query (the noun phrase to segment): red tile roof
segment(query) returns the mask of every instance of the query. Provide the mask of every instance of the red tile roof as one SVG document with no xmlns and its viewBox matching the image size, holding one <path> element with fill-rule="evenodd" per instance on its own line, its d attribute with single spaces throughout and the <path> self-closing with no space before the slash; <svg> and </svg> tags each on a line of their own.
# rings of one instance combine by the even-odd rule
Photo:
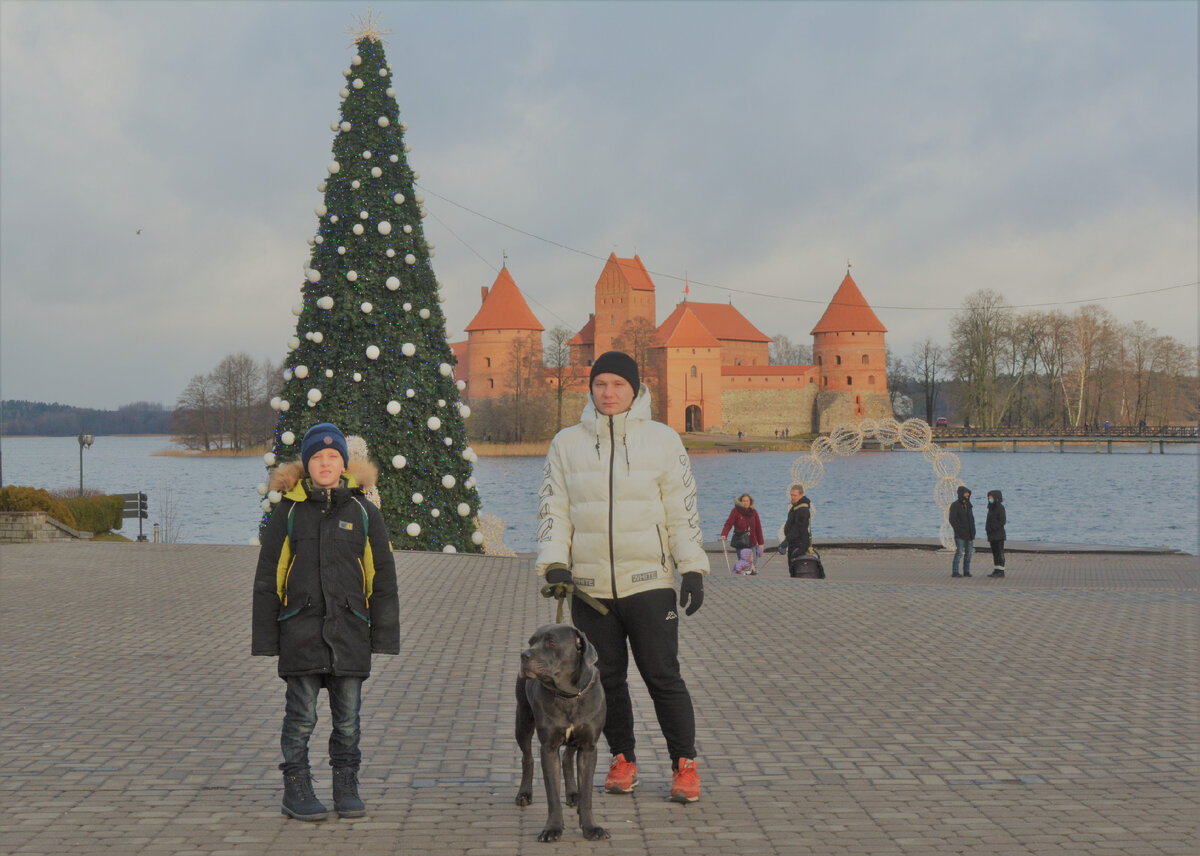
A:
<svg viewBox="0 0 1200 856">
<path fill-rule="evenodd" d="M 885 328 L 868 304 L 852 277 L 848 272 L 824 313 L 810 334 L 840 332 L 887 332 Z"/>
<path fill-rule="evenodd" d="M 657 328 L 650 342 L 651 347 L 668 347 L 672 348 L 691 347 L 721 347 L 720 342 L 692 310 L 693 304 L 685 302 L 679 304 L 667 319 Z"/>
<path fill-rule="evenodd" d="M 687 306 L 713 335 L 720 340 L 731 341 L 770 342 L 771 338 L 760 331 L 735 308 L 730 304 L 688 302 Z"/>
<path fill-rule="evenodd" d="M 533 314 L 505 266 L 500 272 L 491 288 L 484 296 L 480 310 L 465 328 L 467 332 L 490 330 L 530 330 L 543 331 L 544 327 Z"/>
<path fill-rule="evenodd" d="M 654 291 L 655 287 L 639 256 L 635 254 L 634 258 L 617 258 L 614 253 L 610 253 L 608 264 L 615 264 L 623 277 L 633 290 Z"/>
<path fill-rule="evenodd" d="M 585 325 L 573 338 L 568 341 L 567 345 L 593 345 L 595 341 L 595 314 L 591 313 L 588 321 Z"/>
</svg>

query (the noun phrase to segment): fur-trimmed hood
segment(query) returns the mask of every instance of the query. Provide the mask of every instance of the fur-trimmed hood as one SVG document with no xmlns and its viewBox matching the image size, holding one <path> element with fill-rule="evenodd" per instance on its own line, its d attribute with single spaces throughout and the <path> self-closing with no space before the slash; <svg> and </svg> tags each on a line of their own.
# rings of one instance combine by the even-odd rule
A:
<svg viewBox="0 0 1200 856">
<path fill-rule="evenodd" d="M 276 490 L 282 493 L 287 493 L 307 474 L 302 461 L 294 460 L 279 465 L 271 470 L 268 484 L 270 490 Z M 378 478 L 378 467 L 370 461 L 362 458 L 351 458 L 346 473 L 352 481 L 351 486 L 357 486 L 368 492 L 376 486 Z"/>
</svg>

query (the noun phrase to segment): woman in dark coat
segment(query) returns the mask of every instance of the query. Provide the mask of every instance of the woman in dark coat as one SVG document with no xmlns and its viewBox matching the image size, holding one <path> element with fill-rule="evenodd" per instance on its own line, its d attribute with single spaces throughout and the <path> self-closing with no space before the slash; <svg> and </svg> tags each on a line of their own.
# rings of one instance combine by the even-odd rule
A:
<svg viewBox="0 0 1200 856">
<path fill-rule="evenodd" d="M 988 577 L 999 578 L 1005 577 L 1005 555 L 1004 546 L 1006 538 L 1006 512 L 1003 502 L 1002 492 L 998 490 L 992 490 L 987 493 L 988 510 L 985 525 L 985 532 L 990 545 L 993 557 L 994 569 Z"/>
</svg>

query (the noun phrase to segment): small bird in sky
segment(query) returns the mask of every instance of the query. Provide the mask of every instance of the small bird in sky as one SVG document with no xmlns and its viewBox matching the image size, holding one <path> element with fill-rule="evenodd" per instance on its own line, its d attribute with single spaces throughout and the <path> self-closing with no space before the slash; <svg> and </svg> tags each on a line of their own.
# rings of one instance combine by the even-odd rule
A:
<svg viewBox="0 0 1200 856">
<path fill-rule="evenodd" d="M 140 235 L 142 233 L 142 229 L 138 229 L 136 232 L 136 234 Z"/>
</svg>

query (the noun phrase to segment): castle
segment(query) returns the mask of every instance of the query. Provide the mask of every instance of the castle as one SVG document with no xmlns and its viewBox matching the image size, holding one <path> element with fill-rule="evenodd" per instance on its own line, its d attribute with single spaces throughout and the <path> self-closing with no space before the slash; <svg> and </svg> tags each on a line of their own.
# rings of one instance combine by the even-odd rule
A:
<svg viewBox="0 0 1200 856">
<path fill-rule="evenodd" d="M 786 428 L 792 434 L 827 431 L 843 422 L 892 416 L 886 376 L 885 329 L 848 272 L 812 331 L 814 365 L 769 365 L 768 347 L 771 340 L 730 304 L 681 301 L 661 324 L 656 324 L 655 286 L 639 257 L 620 258 L 611 253 L 594 288 L 594 313 L 569 343 L 570 367 L 565 371 L 564 392 L 572 388 L 582 407 L 590 365 L 598 355 L 616 348 L 637 356 L 652 397 L 654 417 L 681 432 L 715 431 L 764 436 Z M 451 344 L 457 359 L 456 376 L 466 383 L 466 395 L 471 401 L 511 395 L 515 378 L 513 354 L 523 354 L 537 366 L 542 366 L 544 328 L 528 306 L 506 266 L 490 288 L 483 287 L 481 307 L 466 327 L 467 341 Z M 550 389 L 559 373 L 547 370 L 539 382 Z"/>
</svg>

